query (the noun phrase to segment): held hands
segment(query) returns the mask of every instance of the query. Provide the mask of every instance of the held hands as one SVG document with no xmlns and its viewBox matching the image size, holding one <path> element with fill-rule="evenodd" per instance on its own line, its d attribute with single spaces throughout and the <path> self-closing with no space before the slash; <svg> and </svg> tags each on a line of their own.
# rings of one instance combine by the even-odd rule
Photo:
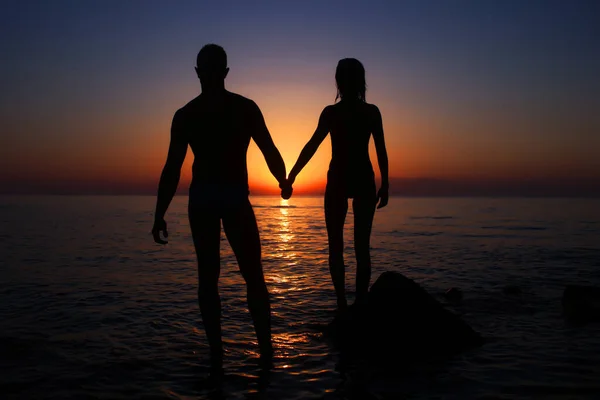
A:
<svg viewBox="0 0 600 400">
<path fill-rule="evenodd" d="M 292 196 L 293 190 L 292 185 L 294 181 L 294 179 L 293 178 L 289 178 L 278 186 L 281 188 L 281 196 L 284 200 L 288 200 Z"/>
<path fill-rule="evenodd" d="M 166 244 L 169 242 L 167 241 L 162 239 L 160 235 L 161 230 L 163 233 L 163 235 L 166 239 L 168 236 L 167 225 L 164 219 L 160 218 L 162 219 L 157 219 L 154 221 L 154 225 L 152 229 L 152 234 L 155 242 L 159 244 Z"/>
<path fill-rule="evenodd" d="M 377 200 L 379 204 L 377 205 L 377 209 L 379 209 L 385 207 L 388 203 L 389 197 L 388 188 L 382 186 L 379 190 L 377 194 Z"/>
</svg>

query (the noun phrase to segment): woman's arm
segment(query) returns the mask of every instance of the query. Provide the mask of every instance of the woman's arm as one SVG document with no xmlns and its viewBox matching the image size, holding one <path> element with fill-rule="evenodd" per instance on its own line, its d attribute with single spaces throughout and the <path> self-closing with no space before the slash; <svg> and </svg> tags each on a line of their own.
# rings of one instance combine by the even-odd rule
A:
<svg viewBox="0 0 600 400">
<path fill-rule="evenodd" d="M 326 107 L 321 114 L 319 120 L 318 125 L 312 137 L 304 147 L 299 156 L 288 177 L 287 183 L 291 186 L 294 182 L 296 177 L 310 160 L 317 150 L 318 148 L 329 132 L 329 120 L 330 108 Z"/>
<path fill-rule="evenodd" d="M 381 208 L 387 206 L 389 195 L 388 158 L 385 144 L 382 120 L 381 114 L 378 108 L 374 105 L 374 125 L 372 133 L 373 135 L 381 177 L 381 187 L 377 194 L 379 203 L 377 208 Z"/>
</svg>

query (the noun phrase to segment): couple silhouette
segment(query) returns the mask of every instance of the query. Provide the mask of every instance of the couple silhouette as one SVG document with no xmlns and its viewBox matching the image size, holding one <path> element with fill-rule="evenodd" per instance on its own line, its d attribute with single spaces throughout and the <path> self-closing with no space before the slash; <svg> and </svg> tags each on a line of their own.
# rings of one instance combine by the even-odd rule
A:
<svg viewBox="0 0 600 400">
<path fill-rule="evenodd" d="M 336 71 L 337 94 L 335 104 L 324 107 L 315 132 L 303 149 L 287 178 L 285 164 L 270 135 L 261 112 L 255 102 L 225 89 L 224 81 L 229 71 L 226 52 L 219 45 L 209 44 L 200 49 L 195 70 L 201 82 L 201 94 L 175 113 L 172 123 L 168 156 L 160 178 L 152 233 L 156 243 L 165 244 L 168 233 L 164 217 L 178 186 L 181 168 L 189 145 L 194 155 L 188 209 L 190 225 L 198 263 L 198 301 L 210 349 L 211 375 L 223 375 L 223 348 L 221 330 L 221 304 L 218 288 L 220 269 L 220 246 L 221 224 L 238 262 L 240 271 L 246 283 L 248 307 L 254 324 L 263 365 L 271 366 L 273 354 L 269 293 L 265 283 L 261 261 L 261 245 L 256 219 L 248 197 L 249 193 L 246 155 L 250 140 L 254 140 L 264 156 L 270 171 L 278 181 L 283 199 L 291 198 L 295 179 L 314 154 L 327 135 L 331 134 L 332 156 L 327 177 L 324 205 L 329 248 L 329 268 L 337 299 L 338 312 L 345 312 L 348 308 L 345 292 L 345 268 L 343 258 L 343 228 L 350 198 L 354 215 L 354 239 L 357 268 L 355 306 L 362 307 L 366 302 L 371 274 L 370 237 L 375 210 L 388 204 L 388 162 L 380 111 L 376 106 L 366 103 L 365 69 L 358 60 L 350 58 L 339 60 Z M 368 146 L 372 134 L 374 140 L 381 176 L 381 188 L 376 190 L 374 171 L 369 157 Z"/>
</svg>

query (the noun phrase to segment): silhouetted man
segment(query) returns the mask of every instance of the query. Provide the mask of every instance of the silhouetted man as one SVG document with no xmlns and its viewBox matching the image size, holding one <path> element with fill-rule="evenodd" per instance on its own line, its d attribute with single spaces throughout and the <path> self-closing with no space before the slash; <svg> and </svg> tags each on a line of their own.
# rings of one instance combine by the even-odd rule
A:
<svg viewBox="0 0 600 400">
<path fill-rule="evenodd" d="M 256 220 L 248 197 L 249 193 L 246 157 L 250 139 L 254 140 L 264 155 L 269 169 L 281 185 L 287 180 L 284 162 L 271 137 L 259 107 L 251 100 L 225 90 L 224 81 L 229 71 L 226 54 L 223 48 L 212 43 L 203 47 L 197 57 L 196 71 L 202 87 L 201 94 L 175 113 L 172 123 L 170 144 L 167 160 L 160 178 L 154 224 L 152 231 L 156 243 L 166 244 L 159 233 L 168 236 L 164 215 L 176 191 L 188 145 L 194 154 L 192 181 L 190 186 L 188 213 L 198 264 L 198 292 L 199 304 L 210 348 L 212 374 L 222 374 L 223 350 L 221 331 L 221 304 L 218 289 L 218 282 L 220 271 L 220 238 L 222 221 L 225 234 L 237 259 L 241 273 L 247 285 L 247 301 L 256 332 L 262 361 L 270 364 L 273 353 L 271 337 L 269 294 L 264 279 L 261 262 L 261 246 Z"/>
</svg>

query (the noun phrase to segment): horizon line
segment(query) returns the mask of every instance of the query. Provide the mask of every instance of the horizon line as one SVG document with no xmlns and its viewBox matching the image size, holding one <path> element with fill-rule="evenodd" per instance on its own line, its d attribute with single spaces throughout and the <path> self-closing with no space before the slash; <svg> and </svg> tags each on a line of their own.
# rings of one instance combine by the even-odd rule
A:
<svg viewBox="0 0 600 400">
<path fill-rule="evenodd" d="M 518 178 L 480 178 L 396 177 L 390 177 L 390 196 L 395 197 L 511 197 L 596 198 L 600 197 L 600 177 L 593 177 Z M 57 180 L 53 182 L 9 179 L 0 183 L 0 195 L 11 196 L 27 195 L 120 196 L 156 196 L 158 184 L 154 182 L 141 182 L 134 184 L 124 182 L 106 181 Z M 249 196 L 279 196 L 279 190 L 262 184 L 257 185 L 250 183 Z M 309 188 L 299 188 L 294 191 L 294 197 L 322 197 L 325 192 L 325 183 L 317 187 Z M 189 182 L 180 182 L 176 195 L 188 195 Z"/>
<path fill-rule="evenodd" d="M 390 194 L 389 198 L 535 198 L 539 199 L 543 198 L 550 199 L 596 199 L 600 198 L 600 194 L 595 193 L 587 194 L 521 194 L 517 193 L 513 194 L 499 194 Z M 156 197 L 156 194 L 129 193 L 0 193 L 0 197 Z M 292 196 L 292 199 L 300 197 L 305 198 L 322 198 L 325 194 L 300 194 Z M 280 197 L 280 194 L 268 194 L 263 193 L 259 194 L 249 194 L 249 197 Z M 173 197 L 189 197 L 188 193 L 176 193 Z"/>
</svg>

